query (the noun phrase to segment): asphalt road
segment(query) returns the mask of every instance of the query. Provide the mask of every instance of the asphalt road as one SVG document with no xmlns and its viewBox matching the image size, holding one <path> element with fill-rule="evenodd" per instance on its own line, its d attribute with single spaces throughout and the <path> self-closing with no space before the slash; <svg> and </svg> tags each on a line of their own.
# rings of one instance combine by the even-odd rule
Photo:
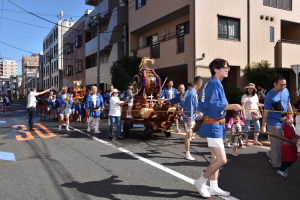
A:
<svg viewBox="0 0 300 200">
<path fill-rule="evenodd" d="M 4 112 L 0 112 L 0 152 L 13 152 L 17 161 L 0 160 L 1 166 L 0 181 L 1 179 L 0 199 L 92 199 L 185 199 L 203 199 L 191 182 L 199 177 L 209 164 L 210 154 L 205 138 L 197 138 L 192 141 L 191 154 L 198 160 L 194 162 L 184 160 L 184 135 L 174 134 L 168 138 L 162 133 L 153 134 L 153 138 L 147 139 L 142 134 L 143 128 L 134 128 L 126 139 L 118 140 L 107 139 L 107 122 L 105 118 L 101 123 L 102 134 L 86 134 L 86 122 L 71 122 L 71 131 L 67 132 L 66 130 L 58 131 L 58 122 L 47 119 L 40 121 L 37 114 L 36 122 L 39 131 L 31 132 L 32 136 L 29 141 L 26 132 L 20 132 L 21 126 L 10 128 L 14 125 L 28 125 L 25 108 L 25 102 L 16 102 L 12 107 L 12 112 L 6 115 Z M 232 149 L 226 148 L 228 163 L 220 171 L 219 185 L 223 189 L 231 192 L 232 197 L 226 199 L 273 199 L 299 199 L 300 162 L 296 162 L 289 170 L 291 175 L 287 178 L 282 177 L 272 169 L 264 155 L 269 147 L 249 147 L 240 150 L 240 157 L 231 157 Z M 224 199 L 220 197 L 213 197 L 210 199 Z M 51 133 L 47 132 L 47 127 Z"/>
</svg>

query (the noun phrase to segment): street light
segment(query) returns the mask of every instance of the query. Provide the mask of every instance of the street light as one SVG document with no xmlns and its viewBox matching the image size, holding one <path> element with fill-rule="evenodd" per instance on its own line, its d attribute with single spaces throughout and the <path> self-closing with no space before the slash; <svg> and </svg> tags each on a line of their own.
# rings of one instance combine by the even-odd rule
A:
<svg viewBox="0 0 300 200">
<path fill-rule="evenodd" d="M 300 92 L 298 90 L 298 75 L 300 71 L 300 64 L 298 65 L 291 65 L 292 68 L 296 75 L 296 95 L 299 96 L 300 96 Z"/>
</svg>

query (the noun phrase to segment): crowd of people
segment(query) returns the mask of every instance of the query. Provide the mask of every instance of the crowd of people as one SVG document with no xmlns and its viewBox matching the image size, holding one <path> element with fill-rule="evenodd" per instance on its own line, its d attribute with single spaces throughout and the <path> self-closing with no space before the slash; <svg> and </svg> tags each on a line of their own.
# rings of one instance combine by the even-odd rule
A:
<svg viewBox="0 0 300 200">
<path fill-rule="evenodd" d="M 227 161 L 225 150 L 224 140 L 226 137 L 225 133 L 229 128 L 232 136 L 226 144 L 227 148 L 233 146 L 233 156 L 239 156 L 238 149 L 246 146 L 259 145 L 263 144 L 258 141 L 259 133 L 271 132 L 280 138 L 285 138 L 285 141 L 274 137 L 270 138 L 271 149 L 266 154 L 268 161 L 280 176 L 288 177 L 288 167 L 292 165 L 297 158 L 297 144 L 300 145 L 299 138 L 300 120 L 296 117 L 296 129 L 294 126 L 294 115 L 290 113 L 300 110 L 300 99 L 293 106 L 290 102 L 290 96 L 289 92 L 286 88 L 286 79 L 279 75 L 274 81 L 274 88 L 267 92 L 264 88 L 262 84 L 258 85 L 259 93 L 254 83 L 249 83 L 244 89 L 246 93 L 242 96 L 240 104 L 228 104 L 222 83 L 223 79 L 228 77 L 228 73 L 230 69 L 229 63 L 225 60 L 221 59 L 215 59 L 210 63 L 209 68 L 212 78 L 205 84 L 201 97 L 198 92 L 202 86 L 203 80 L 200 76 L 195 77 L 194 82 L 188 84 L 186 92 L 184 84 L 180 84 L 177 89 L 173 88 L 173 81 L 169 79 L 166 87 L 160 94 L 159 99 L 167 99 L 178 108 L 176 120 L 176 131 L 180 131 L 179 124 L 183 120 L 183 126 L 186 133 L 185 141 L 186 159 L 190 161 L 197 160 L 190 154 L 190 143 L 195 137 L 194 129 L 196 119 L 200 117 L 204 121 L 198 134 L 207 138 L 207 142 L 211 152 L 211 162 L 207 169 L 194 183 L 200 194 L 204 197 L 212 197 L 210 195 L 229 196 L 230 192 L 224 191 L 218 187 L 218 182 L 219 170 Z M 90 132 L 94 125 L 96 133 L 101 133 L 99 130 L 100 122 L 102 117 L 108 117 L 108 136 L 113 138 L 112 131 L 115 125 L 118 131 L 118 137 L 123 139 L 122 130 L 121 106 L 127 103 L 128 107 L 126 118 L 133 118 L 131 111 L 133 104 L 133 100 L 138 93 L 134 90 L 132 83 L 128 83 L 126 92 L 122 92 L 110 85 L 108 90 L 104 94 L 95 86 L 88 90 L 83 99 L 74 99 L 74 93 L 66 87 L 63 87 L 61 91 L 57 93 L 53 91 L 46 95 L 45 94 L 51 90 L 46 90 L 38 93 L 34 87 L 28 97 L 28 103 L 27 108 L 30 116 L 29 121 L 30 128 L 33 129 L 33 120 L 36 101 L 34 96 L 38 96 L 37 101 L 40 111 L 40 115 L 41 119 L 50 118 L 55 120 L 59 120 L 59 130 L 63 129 L 61 124 L 65 123 L 67 131 L 69 129 L 70 121 L 75 120 L 80 122 L 87 121 L 87 132 Z M 254 138 L 252 144 L 249 139 L 250 124 L 254 124 Z M 229 110 L 233 113 L 226 128 L 226 114 Z M 206 186 L 207 179 L 210 179 L 210 187 Z M 242 136 L 245 135 L 245 142 Z"/>
</svg>

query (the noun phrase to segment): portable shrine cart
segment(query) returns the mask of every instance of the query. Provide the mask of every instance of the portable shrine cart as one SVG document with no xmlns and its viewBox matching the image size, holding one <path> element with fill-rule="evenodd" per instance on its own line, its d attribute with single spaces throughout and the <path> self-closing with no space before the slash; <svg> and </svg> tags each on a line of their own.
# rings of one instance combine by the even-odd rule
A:
<svg viewBox="0 0 300 200">
<path fill-rule="evenodd" d="M 150 137 L 152 133 L 164 132 L 167 137 L 171 137 L 171 133 L 170 129 L 175 119 L 176 113 L 177 112 L 176 107 L 169 103 L 169 99 L 159 99 L 163 85 L 161 84 L 161 80 L 159 76 L 155 73 L 154 69 L 148 68 L 148 65 L 151 61 L 153 65 L 155 59 L 143 58 L 140 66 L 140 70 L 139 74 L 135 75 L 133 79 L 134 88 L 134 92 L 138 92 L 138 95 L 134 97 L 134 100 L 132 108 L 132 114 L 133 118 L 126 118 L 128 105 L 126 103 L 122 108 L 123 131 L 127 136 L 130 132 L 130 129 L 134 127 L 133 124 L 143 124 L 145 127 L 144 132 L 143 132 L 146 137 Z"/>
</svg>

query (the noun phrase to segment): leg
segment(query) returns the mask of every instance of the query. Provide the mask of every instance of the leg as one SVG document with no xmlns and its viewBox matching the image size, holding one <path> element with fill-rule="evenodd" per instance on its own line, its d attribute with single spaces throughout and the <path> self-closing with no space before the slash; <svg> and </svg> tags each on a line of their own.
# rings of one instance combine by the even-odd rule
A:
<svg viewBox="0 0 300 200">
<path fill-rule="evenodd" d="M 259 142 L 258 141 L 259 132 L 260 128 L 260 124 L 259 120 L 252 120 L 252 121 L 254 125 L 255 131 L 256 133 L 254 135 L 254 144 L 261 145 L 263 145 Z"/>
<path fill-rule="evenodd" d="M 245 127 L 245 132 L 249 132 L 250 128 L 250 120 L 246 120 L 244 121 Z M 250 146 L 253 144 L 249 143 L 248 139 L 249 135 L 249 134 L 245 134 L 246 141 L 246 145 Z"/>
<path fill-rule="evenodd" d="M 281 153 L 282 145 L 283 141 L 279 139 L 272 137 L 270 137 L 270 150 L 268 153 L 268 154 L 272 161 L 273 167 L 280 167 L 281 161 Z M 277 126 L 267 125 L 267 127 L 268 131 L 276 135 L 283 137 L 283 129 L 281 126 Z"/>
<path fill-rule="evenodd" d="M 59 120 L 59 126 L 58 130 L 61 130 L 61 127 L 64 120 L 64 116 L 65 115 L 61 114 L 58 116 L 60 117 Z"/>
<path fill-rule="evenodd" d="M 68 114 L 65 115 L 66 119 L 66 130 L 70 131 L 69 130 L 70 120 L 70 115 Z"/>
<path fill-rule="evenodd" d="M 94 119 L 94 117 L 88 117 L 90 118 L 86 121 L 88 121 L 88 125 L 87 132 L 90 132 L 91 130 L 92 122 Z"/>
<path fill-rule="evenodd" d="M 95 122 L 95 133 L 101 133 L 99 130 L 100 121 L 100 117 L 94 117 L 95 119 L 94 118 Z"/>
<path fill-rule="evenodd" d="M 113 137 L 112 132 L 113 127 L 115 120 L 116 119 L 112 116 L 109 116 L 110 121 L 108 133 L 109 135 L 109 137 Z"/>
<path fill-rule="evenodd" d="M 286 171 L 287 168 L 291 166 L 294 162 L 295 161 L 282 161 L 281 165 L 279 169 L 281 171 Z"/>
<path fill-rule="evenodd" d="M 193 128 L 192 130 L 193 125 L 194 127 L 194 121 L 192 124 L 192 127 L 189 127 L 188 124 L 189 123 L 184 123 L 186 134 L 185 139 L 185 143 L 186 157 L 184 157 L 188 160 L 195 161 L 197 160 L 195 158 L 191 156 L 190 151 L 190 143 L 192 135 Z"/>
<path fill-rule="evenodd" d="M 123 136 L 121 134 L 121 117 L 120 116 L 116 117 L 115 117 L 118 134 L 118 138 L 119 137 Z"/>
</svg>

